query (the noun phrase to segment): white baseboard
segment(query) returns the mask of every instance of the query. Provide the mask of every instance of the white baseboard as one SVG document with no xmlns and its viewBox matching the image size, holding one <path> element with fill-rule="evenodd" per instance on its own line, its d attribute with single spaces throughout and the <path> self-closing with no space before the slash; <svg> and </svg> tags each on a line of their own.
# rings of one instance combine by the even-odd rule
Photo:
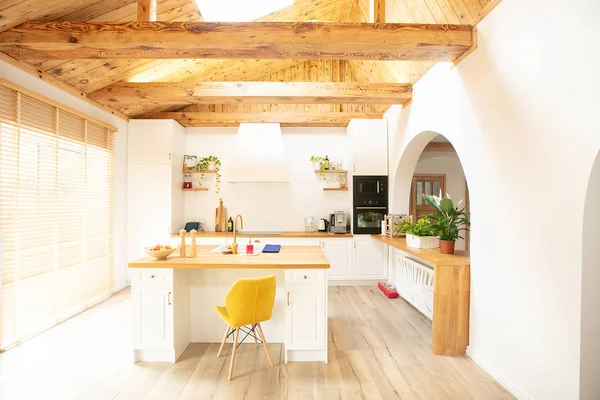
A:
<svg viewBox="0 0 600 400">
<path fill-rule="evenodd" d="M 481 358 L 469 348 L 467 348 L 466 354 L 479 366 L 503 386 L 507 390 L 514 396 L 519 400 L 531 400 L 531 398 L 523 393 L 524 392 L 502 375 L 497 372 L 494 368 Z"/>
</svg>

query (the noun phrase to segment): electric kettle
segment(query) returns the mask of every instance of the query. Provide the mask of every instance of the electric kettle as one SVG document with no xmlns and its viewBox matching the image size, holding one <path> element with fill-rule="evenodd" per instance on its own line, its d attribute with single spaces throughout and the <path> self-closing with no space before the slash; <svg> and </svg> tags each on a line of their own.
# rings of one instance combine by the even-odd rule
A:
<svg viewBox="0 0 600 400">
<path fill-rule="evenodd" d="M 329 221 L 326 220 L 328 219 L 322 218 L 319 220 L 318 227 L 318 231 L 321 232 L 327 232 Z"/>
</svg>

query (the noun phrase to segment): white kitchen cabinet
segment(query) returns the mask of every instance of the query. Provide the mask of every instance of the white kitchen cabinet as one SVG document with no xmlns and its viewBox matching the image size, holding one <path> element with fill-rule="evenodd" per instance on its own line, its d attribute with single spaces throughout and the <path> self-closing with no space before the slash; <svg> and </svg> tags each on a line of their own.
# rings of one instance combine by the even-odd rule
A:
<svg viewBox="0 0 600 400">
<path fill-rule="evenodd" d="M 185 129 L 173 120 L 131 120 L 129 123 L 128 136 L 127 220 L 128 234 L 128 259 L 132 260 L 144 256 L 142 247 L 159 243 L 168 243 L 171 234 L 182 228 L 184 224 L 184 199 L 182 189 L 183 179 L 182 168 L 185 149 Z"/>
<path fill-rule="evenodd" d="M 323 240 L 323 247 L 325 254 L 331 265 L 328 274 L 329 281 L 342 280 L 347 280 L 351 279 L 351 258 L 353 251 L 352 244 L 352 240 L 346 239 Z"/>
<path fill-rule="evenodd" d="M 168 268 L 140 268 L 132 270 L 132 293 L 134 312 L 134 332 L 133 339 L 134 361 L 162 361 L 175 362 L 189 344 L 190 293 L 189 284 L 189 275 L 187 270 L 176 270 Z"/>
<path fill-rule="evenodd" d="M 133 303 L 135 308 L 134 313 L 135 318 L 134 325 L 136 328 L 134 334 L 134 348 L 141 350 L 167 350 L 173 347 L 173 311 L 171 299 L 173 290 L 173 285 L 136 285 L 133 289 Z"/>
<path fill-rule="evenodd" d="M 292 361 L 321 360 L 327 363 L 327 271 L 313 269 L 309 270 L 286 270 L 286 297 L 285 358 L 285 362 Z"/>
<path fill-rule="evenodd" d="M 349 124 L 347 132 L 350 139 L 352 152 L 352 171 L 354 175 L 388 175 L 388 143 L 387 120 L 381 119 L 352 119 Z"/>
<path fill-rule="evenodd" d="M 387 251 L 384 243 L 374 240 L 368 235 L 356 235 L 354 239 L 356 270 L 356 279 L 372 279 L 383 280 L 387 278 L 388 267 L 387 264 Z"/>
</svg>

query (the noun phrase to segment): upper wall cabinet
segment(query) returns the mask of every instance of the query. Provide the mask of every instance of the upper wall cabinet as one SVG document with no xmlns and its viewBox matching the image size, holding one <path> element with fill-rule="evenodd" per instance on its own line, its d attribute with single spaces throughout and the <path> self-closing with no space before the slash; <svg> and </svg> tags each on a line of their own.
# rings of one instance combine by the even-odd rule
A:
<svg viewBox="0 0 600 400">
<path fill-rule="evenodd" d="M 129 126 L 128 138 L 129 148 L 129 161 L 145 160 L 166 161 L 172 159 L 173 141 L 173 131 L 175 122 L 170 120 L 131 120 Z"/>
<path fill-rule="evenodd" d="M 354 175 L 388 175 L 388 143 L 387 120 L 381 119 L 352 119 L 347 127 L 352 151 L 352 171 Z"/>
</svg>

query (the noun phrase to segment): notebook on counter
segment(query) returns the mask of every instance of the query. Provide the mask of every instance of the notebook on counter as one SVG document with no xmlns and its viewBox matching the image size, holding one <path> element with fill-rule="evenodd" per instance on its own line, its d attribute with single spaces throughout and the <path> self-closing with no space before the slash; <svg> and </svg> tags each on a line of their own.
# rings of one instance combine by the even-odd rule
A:
<svg viewBox="0 0 600 400">
<path fill-rule="evenodd" d="M 266 244 L 262 251 L 264 253 L 279 253 L 281 248 L 281 245 Z"/>
</svg>

